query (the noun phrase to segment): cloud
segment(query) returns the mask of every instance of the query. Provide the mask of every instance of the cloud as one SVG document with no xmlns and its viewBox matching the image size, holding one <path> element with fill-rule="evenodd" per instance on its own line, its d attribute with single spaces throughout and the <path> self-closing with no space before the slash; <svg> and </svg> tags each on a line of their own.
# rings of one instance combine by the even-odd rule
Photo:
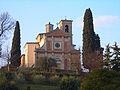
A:
<svg viewBox="0 0 120 90">
<path fill-rule="evenodd" d="M 77 18 L 73 21 L 73 26 L 78 28 L 82 28 L 83 26 L 83 18 L 81 17 Z"/>
<path fill-rule="evenodd" d="M 96 29 L 98 28 L 109 27 L 115 25 L 116 23 L 120 23 L 120 16 L 116 16 L 107 15 L 103 16 L 98 16 L 93 18 L 93 22 Z M 83 17 L 82 17 L 75 19 L 73 22 L 73 26 L 79 28 L 83 28 Z"/>
<path fill-rule="evenodd" d="M 118 22 L 119 20 L 120 22 L 120 16 L 113 16 L 107 15 L 109 16 L 98 16 L 94 18 L 94 24 L 96 28 L 107 27 L 112 25 Z"/>
</svg>

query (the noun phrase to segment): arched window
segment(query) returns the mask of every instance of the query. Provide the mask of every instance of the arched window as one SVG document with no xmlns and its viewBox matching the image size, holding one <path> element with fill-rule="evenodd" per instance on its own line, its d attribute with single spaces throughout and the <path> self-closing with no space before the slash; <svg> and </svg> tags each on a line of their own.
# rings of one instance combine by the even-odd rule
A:
<svg viewBox="0 0 120 90">
<path fill-rule="evenodd" d="M 65 32 L 69 32 L 69 28 L 68 25 L 65 25 Z"/>
</svg>

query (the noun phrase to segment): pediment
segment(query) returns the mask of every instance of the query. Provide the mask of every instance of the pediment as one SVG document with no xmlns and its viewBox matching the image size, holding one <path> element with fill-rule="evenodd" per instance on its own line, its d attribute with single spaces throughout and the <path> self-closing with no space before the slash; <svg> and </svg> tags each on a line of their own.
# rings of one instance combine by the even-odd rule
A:
<svg viewBox="0 0 120 90">
<path fill-rule="evenodd" d="M 64 32 L 57 27 L 56 29 L 46 34 L 48 36 L 69 36 L 69 34 Z"/>
</svg>

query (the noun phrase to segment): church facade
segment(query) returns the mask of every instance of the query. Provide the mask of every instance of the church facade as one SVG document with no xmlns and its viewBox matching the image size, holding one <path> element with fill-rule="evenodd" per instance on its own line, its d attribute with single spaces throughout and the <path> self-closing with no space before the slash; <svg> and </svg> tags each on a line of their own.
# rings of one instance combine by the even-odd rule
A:
<svg viewBox="0 0 120 90">
<path fill-rule="evenodd" d="M 36 38 L 36 42 L 27 42 L 24 47 L 25 55 L 24 53 L 21 57 L 21 66 L 28 67 L 39 67 L 41 60 L 42 59 L 45 57 L 50 58 L 54 58 L 56 60 L 57 64 L 57 69 L 70 70 L 75 70 L 73 71 L 80 70 L 81 65 L 80 62 L 80 49 L 75 49 L 75 45 L 73 45 L 72 30 L 72 20 L 68 20 L 64 19 L 66 20 L 61 20 L 59 23 L 59 27 L 57 27 L 54 31 L 53 29 L 53 25 L 50 23 L 46 24 L 46 31 L 47 32 L 38 34 Z"/>
</svg>

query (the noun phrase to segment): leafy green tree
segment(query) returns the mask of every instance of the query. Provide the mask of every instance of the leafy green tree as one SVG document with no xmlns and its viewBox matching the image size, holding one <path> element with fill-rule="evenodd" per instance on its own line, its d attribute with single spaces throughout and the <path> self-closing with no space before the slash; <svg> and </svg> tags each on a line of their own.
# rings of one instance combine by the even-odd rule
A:
<svg viewBox="0 0 120 90">
<path fill-rule="evenodd" d="M 117 42 L 115 42 L 115 44 L 111 47 L 113 50 L 113 59 L 111 60 L 112 68 L 113 70 L 120 71 L 120 48 L 117 44 Z"/>
<path fill-rule="evenodd" d="M 109 46 L 109 43 L 106 47 L 106 48 L 104 56 L 105 66 L 107 66 L 107 68 L 118 71 L 120 71 L 120 48 L 117 44 L 117 42 L 115 42 L 115 44 L 111 46 Z"/>
<path fill-rule="evenodd" d="M 15 32 L 14 30 L 14 35 L 12 43 L 11 55 L 10 62 L 11 60 L 11 65 L 16 66 L 14 67 L 19 67 L 21 62 L 20 58 L 21 54 L 21 50 L 20 47 L 21 49 L 20 42 L 20 28 L 19 23 L 20 22 L 16 21 Z"/>
<path fill-rule="evenodd" d="M 109 43 L 106 47 L 104 55 L 104 61 L 105 67 L 110 69 L 111 67 L 111 63 L 110 63 L 112 55 L 112 52 L 110 51 L 111 49 Z"/>
<path fill-rule="evenodd" d="M 57 67 L 57 63 L 56 59 L 50 57 L 49 59 L 48 57 L 48 60 L 49 66 L 51 70 Z"/>
<path fill-rule="evenodd" d="M 54 68 L 58 65 L 57 64 L 56 59 L 52 58 L 44 57 L 41 63 L 42 68 L 41 66 L 41 68 L 44 70 L 44 74 L 47 81 L 50 77 L 50 73 L 53 69 Z M 49 73 L 48 74 L 48 72 L 49 72 Z"/>
<path fill-rule="evenodd" d="M 90 73 L 89 74 L 89 75 L 85 77 L 81 85 L 81 89 L 79 90 L 119 90 L 120 88 L 120 81 L 119 83 L 120 79 L 120 76 L 119 78 L 120 74 L 119 72 L 118 72 L 106 69 L 98 69 L 100 70 L 96 70 Z"/>
<path fill-rule="evenodd" d="M 57 65 L 56 59 L 49 57 L 51 58 L 44 57 L 44 59 L 42 61 L 42 67 L 45 71 L 49 71 L 58 66 Z"/>
<path fill-rule="evenodd" d="M 69 77 L 65 76 L 61 79 L 60 84 L 60 90 L 79 90 L 80 86 L 80 81 L 73 77 Z"/>
<path fill-rule="evenodd" d="M 42 68 L 46 71 L 48 71 L 49 67 L 47 57 L 44 57 L 41 64 Z"/>
</svg>

